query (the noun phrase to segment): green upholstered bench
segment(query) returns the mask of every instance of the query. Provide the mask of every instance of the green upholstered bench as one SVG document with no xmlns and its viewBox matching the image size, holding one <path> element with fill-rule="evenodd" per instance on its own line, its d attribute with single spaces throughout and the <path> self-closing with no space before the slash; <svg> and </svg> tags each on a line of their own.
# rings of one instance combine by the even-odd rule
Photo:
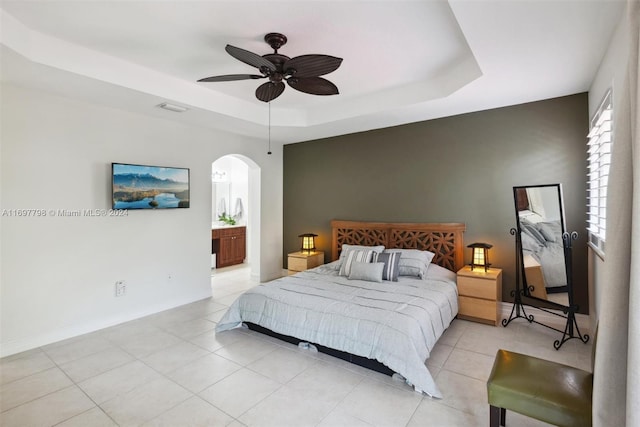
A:
<svg viewBox="0 0 640 427">
<path fill-rule="evenodd" d="M 490 407 L 490 427 L 505 426 L 506 411 L 507 409 L 538 420 L 559 426 L 587 427 L 592 425 L 592 396 L 593 374 L 577 368 L 501 349 L 497 353 L 491 374 L 487 382 L 488 400 Z"/>
</svg>

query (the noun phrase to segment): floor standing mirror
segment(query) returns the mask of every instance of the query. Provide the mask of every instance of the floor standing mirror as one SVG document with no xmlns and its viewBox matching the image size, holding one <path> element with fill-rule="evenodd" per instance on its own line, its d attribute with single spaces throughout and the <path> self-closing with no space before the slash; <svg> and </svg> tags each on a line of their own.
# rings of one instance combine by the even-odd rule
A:
<svg viewBox="0 0 640 427">
<path fill-rule="evenodd" d="M 516 288 L 511 294 L 514 298 L 514 304 L 509 318 L 502 321 L 504 327 L 517 318 L 523 318 L 529 321 L 563 333 L 562 337 L 554 342 L 554 348 L 558 349 L 569 339 L 578 338 L 585 343 L 589 340 L 589 335 L 581 335 L 576 321 L 575 314 L 578 308 L 574 303 L 571 259 L 572 241 L 578 237 L 576 232 L 568 233 L 566 229 L 563 204 L 562 189 L 560 184 L 513 187 L 516 222 L 516 227 L 509 232 L 515 236 L 516 248 Z M 533 315 L 527 313 L 524 306 L 529 306 L 566 319 L 566 324 L 563 330 L 538 322 Z"/>
</svg>

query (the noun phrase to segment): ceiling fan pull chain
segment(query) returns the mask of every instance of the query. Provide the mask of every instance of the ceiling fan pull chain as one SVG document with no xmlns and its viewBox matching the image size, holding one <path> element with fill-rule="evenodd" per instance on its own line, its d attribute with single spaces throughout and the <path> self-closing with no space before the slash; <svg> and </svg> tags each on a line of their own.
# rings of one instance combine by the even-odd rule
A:
<svg viewBox="0 0 640 427">
<path fill-rule="evenodd" d="M 269 100 L 268 105 L 268 150 L 267 154 L 270 155 L 272 154 L 271 149 L 271 103 Z"/>
</svg>

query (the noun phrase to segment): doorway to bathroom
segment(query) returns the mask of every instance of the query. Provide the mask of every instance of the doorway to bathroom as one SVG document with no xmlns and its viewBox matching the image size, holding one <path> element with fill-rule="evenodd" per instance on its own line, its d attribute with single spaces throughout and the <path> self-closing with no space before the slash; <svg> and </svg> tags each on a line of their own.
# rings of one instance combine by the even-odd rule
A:
<svg viewBox="0 0 640 427">
<path fill-rule="evenodd" d="M 231 154 L 223 156 L 211 163 L 211 267 L 212 275 L 220 276 L 223 272 L 240 269 L 250 269 L 250 277 L 259 280 L 259 228 L 260 170 L 256 163 L 242 155 Z"/>
</svg>

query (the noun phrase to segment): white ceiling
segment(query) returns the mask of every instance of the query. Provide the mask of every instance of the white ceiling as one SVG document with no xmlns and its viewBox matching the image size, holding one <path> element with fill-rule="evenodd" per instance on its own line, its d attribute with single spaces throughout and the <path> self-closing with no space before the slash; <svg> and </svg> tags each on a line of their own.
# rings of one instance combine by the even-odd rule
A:
<svg viewBox="0 0 640 427">
<path fill-rule="evenodd" d="M 328 1 L 308 0 L 288 1 L 244 0 L 222 1 L 149 1 L 127 0 L 115 1 L 1 0 L 1 80 L 114 107 L 261 138 L 265 137 L 269 114 L 268 105 L 255 99 L 254 90 L 264 81 L 254 80 L 217 83 L 196 83 L 200 78 L 214 75 L 256 73 L 255 69 L 229 56 L 223 49 L 227 43 L 262 55 L 273 51 L 262 39 L 267 32 L 282 32 L 289 40 L 278 52 L 291 57 L 309 53 L 326 54 L 345 58 L 340 68 L 326 77 L 340 89 L 340 95 L 323 97 L 300 93 L 289 87 L 271 104 L 272 134 L 274 141 L 289 143 L 361 131 L 572 94 L 588 90 L 624 8 L 625 0 L 482 0 L 380 1 L 350 0 Z M 164 100 L 191 108 L 185 113 L 171 113 L 154 107 Z"/>
</svg>

